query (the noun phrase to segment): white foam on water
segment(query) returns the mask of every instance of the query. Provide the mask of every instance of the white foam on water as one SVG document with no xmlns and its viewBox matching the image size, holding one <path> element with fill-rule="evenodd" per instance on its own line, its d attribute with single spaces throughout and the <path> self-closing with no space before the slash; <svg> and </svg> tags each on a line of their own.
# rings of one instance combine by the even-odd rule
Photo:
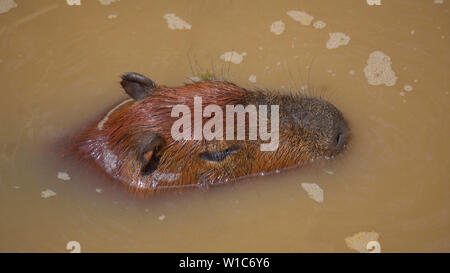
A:
<svg viewBox="0 0 450 273">
<path fill-rule="evenodd" d="M 119 0 L 99 0 L 99 2 L 103 5 L 110 5 L 111 3 L 121 1 Z"/>
<path fill-rule="evenodd" d="M 0 14 L 5 13 L 11 10 L 12 9 L 17 7 L 17 2 L 16 4 L 14 0 L 0 0 Z"/>
<path fill-rule="evenodd" d="M 397 77 L 394 71 L 392 70 L 391 65 L 392 63 L 390 57 L 384 53 L 380 51 L 375 51 L 371 53 L 367 62 L 367 66 L 363 70 L 367 79 L 369 84 L 374 85 L 379 85 L 384 84 L 387 86 L 392 86 L 396 84 Z"/>
<path fill-rule="evenodd" d="M 333 49 L 338 48 L 338 47 L 347 45 L 350 41 L 350 37 L 344 33 L 340 32 L 335 32 L 333 33 L 329 33 L 329 37 L 330 37 L 326 44 L 326 48 L 331 49 Z"/>
<path fill-rule="evenodd" d="M 404 85 L 403 89 L 408 92 L 412 91 L 413 89 L 413 87 L 411 85 L 407 84 L 405 85 Z"/>
<path fill-rule="evenodd" d="M 65 181 L 69 181 L 71 178 L 67 172 L 58 172 L 57 177 L 59 179 Z"/>
<path fill-rule="evenodd" d="M 226 62 L 231 62 L 235 64 L 239 64 L 243 61 L 243 57 L 247 55 L 246 51 L 240 54 L 238 52 L 234 51 L 230 51 L 222 54 L 220 57 L 222 59 Z"/>
<path fill-rule="evenodd" d="M 370 242 L 377 242 L 379 237 L 379 233 L 371 231 L 373 232 L 360 232 L 353 235 L 345 238 L 345 242 L 348 247 L 359 252 L 363 253 L 367 253 L 369 252 L 368 245 Z"/>
<path fill-rule="evenodd" d="M 381 0 L 366 0 L 366 1 L 369 6 L 378 5 L 378 6 L 381 5 Z"/>
<path fill-rule="evenodd" d="M 317 29 L 322 29 L 326 27 L 326 23 L 324 21 L 318 20 L 313 23 L 313 27 Z"/>
<path fill-rule="evenodd" d="M 289 11 L 286 13 L 294 20 L 298 22 L 303 25 L 310 25 L 314 18 L 313 16 L 303 11 L 293 10 Z"/>
<path fill-rule="evenodd" d="M 319 188 L 321 187 L 315 183 L 301 183 L 301 187 L 307 192 L 309 197 L 315 201 L 319 203 L 322 203 L 324 200 L 324 193 L 323 189 Z"/>
<path fill-rule="evenodd" d="M 44 198 L 49 198 L 56 195 L 56 193 L 50 189 L 48 189 L 41 192 L 41 197 Z"/>
<path fill-rule="evenodd" d="M 75 6 L 73 5 L 80 6 L 81 4 L 81 0 L 66 0 L 66 3 L 70 6 Z"/>
<path fill-rule="evenodd" d="M 270 29 L 271 32 L 277 35 L 281 35 L 283 33 L 285 29 L 285 25 L 283 21 L 279 20 L 272 23 Z"/>
<path fill-rule="evenodd" d="M 192 26 L 188 23 L 173 13 L 168 13 L 163 16 L 164 19 L 166 19 L 168 26 L 169 29 L 176 30 L 181 30 L 186 29 L 190 30 Z"/>
</svg>

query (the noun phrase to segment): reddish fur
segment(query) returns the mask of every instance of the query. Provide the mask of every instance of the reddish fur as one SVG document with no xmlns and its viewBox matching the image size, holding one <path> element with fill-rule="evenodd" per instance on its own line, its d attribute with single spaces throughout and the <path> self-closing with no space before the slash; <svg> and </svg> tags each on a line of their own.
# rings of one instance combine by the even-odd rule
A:
<svg viewBox="0 0 450 273">
<path fill-rule="evenodd" d="M 98 167 L 115 180 L 127 185 L 133 191 L 148 194 L 173 189 L 181 189 L 194 186 L 205 186 L 229 182 L 237 179 L 262 173 L 267 173 L 303 164 L 321 156 L 334 154 L 340 151 L 330 151 L 317 134 L 313 134 L 305 130 L 299 130 L 296 124 L 292 125 L 292 112 L 283 112 L 280 108 L 280 144 L 278 150 L 273 152 L 260 152 L 261 141 L 231 141 L 227 140 L 199 141 L 173 141 L 171 134 L 171 126 L 179 117 L 171 117 L 172 107 L 178 104 L 187 105 L 191 110 L 192 126 L 193 122 L 194 96 L 202 97 L 204 107 L 209 104 L 215 104 L 221 106 L 224 114 L 226 105 L 237 105 L 258 104 L 262 96 L 264 101 L 291 106 L 289 111 L 301 112 L 310 111 L 321 119 L 336 119 L 336 121 L 345 123 L 339 111 L 330 104 L 318 99 L 310 101 L 298 96 L 294 97 L 282 96 L 277 93 L 249 91 L 231 83 L 211 81 L 206 81 L 177 87 L 157 86 L 151 95 L 139 101 L 132 101 L 122 106 L 111 114 L 100 131 L 97 127 L 101 119 L 90 126 L 76 138 L 72 149 L 75 153 Z M 142 167 L 134 152 L 137 144 L 150 133 L 156 133 L 162 136 L 166 142 L 157 170 L 150 175 L 142 176 L 140 171 Z M 236 143 L 241 147 L 238 152 L 219 163 L 201 160 L 199 154 L 205 151 L 223 150 Z M 116 165 L 110 173 L 104 159 L 108 157 L 105 147 L 117 156 Z M 157 178 L 159 174 L 171 174 L 180 174 L 174 181 L 168 182 Z M 136 181 L 143 182 L 139 188 Z M 203 124 L 208 119 L 204 117 Z M 157 184 L 151 185 L 156 180 Z"/>
<path fill-rule="evenodd" d="M 86 129 L 83 133 L 77 136 L 71 149 L 83 159 L 87 159 L 103 171 L 105 171 L 105 166 L 94 159 L 99 156 L 99 149 L 102 144 L 104 139 L 109 136 L 109 147 L 118 157 L 117 163 L 126 159 L 129 148 L 142 136 L 150 132 L 156 132 L 162 135 L 171 148 L 178 151 L 184 144 L 180 142 L 174 142 L 170 133 L 173 122 L 179 118 L 171 116 L 172 106 L 179 104 L 187 105 L 191 109 L 192 125 L 193 121 L 194 96 L 202 97 L 204 106 L 211 104 L 222 106 L 225 114 L 225 105 L 234 105 L 242 103 L 245 90 L 233 84 L 222 82 L 204 81 L 206 82 L 187 84 L 183 86 L 177 87 L 158 86 L 154 91 L 151 96 L 142 100 L 137 102 L 133 101 L 127 103 L 113 112 L 105 123 L 101 132 L 97 127 L 103 116 Z M 182 159 L 186 155 L 173 155 L 173 160 Z M 190 179 L 183 179 L 182 185 L 197 184 L 195 183 L 186 183 Z M 122 179 L 113 177 L 113 179 L 120 181 Z M 131 174 L 125 172 L 125 176 L 130 176 Z M 154 189 L 155 192 L 160 190 Z"/>
</svg>

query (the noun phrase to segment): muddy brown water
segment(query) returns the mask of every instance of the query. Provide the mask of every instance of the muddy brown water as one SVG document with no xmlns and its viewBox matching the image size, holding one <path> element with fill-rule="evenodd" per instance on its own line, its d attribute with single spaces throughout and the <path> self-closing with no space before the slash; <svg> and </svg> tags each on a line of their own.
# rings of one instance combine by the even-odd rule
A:
<svg viewBox="0 0 450 273">
<path fill-rule="evenodd" d="M 82 252 L 109 251 L 133 252 L 194 251 L 357 252 L 350 240 L 372 234 L 383 252 L 421 252 L 450 251 L 449 198 L 450 138 L 450 1 L 379 1 L 316 1 L 81 1 L 81 5 L 69 5 L 64 1 L 38 1 L 2 0 L 0 8 L 0 71 L 1 92 L 0 167 L 0 251 L 67 252 L 66 245 L 70 240 L 80 242 Z M 234 184 L 211 188 L 208 192 L 196 191 L 163 194 L 144 199 L 129 193 L 121 187 L 91 174 L 72 162 L 55 158 L 54 143 L 92 121 L 127 96 L 118 85 L 120 73 L 131 71 L 142 72 L 160 84 L 180 85 L 196 72 L 211 68 L 242 86 L 275 89 L 300 89 L 305 82 L 315 85 L 314 93 L 327 98 L 341 109 L 351 125 L 352 139 L 346 153 L 337 159 L 272 176 L 260 177 Z M 302 183 L 314 183 L 323 190 L 323 200 L 310 198 Z M 225 62 L 219 57 L 234 50 L 234 62 Z M 58 172 L 68 173 L 70 180 L 58 179 Z M 45 198 L 41 195 L 49 189 L 57 195 Z"/>
</svg>

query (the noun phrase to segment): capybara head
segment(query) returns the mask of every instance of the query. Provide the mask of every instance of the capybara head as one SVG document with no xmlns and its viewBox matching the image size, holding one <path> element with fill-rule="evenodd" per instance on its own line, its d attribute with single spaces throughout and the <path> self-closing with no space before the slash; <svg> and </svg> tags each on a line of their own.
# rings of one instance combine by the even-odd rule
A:
<svg viewBox="0 0 450 273">
<path fill-rule="evenodd" d="M 146 193 L 190 187 L 201 187 L 230 182 L 244 177 L 275 172 L 322 158 L 330 158 L 340 153 L 348 142 L 349 128 L 341 112 L 330 103 L 320 98 L 298 94 L 286 94 L 275 91 L 248 90 L 229 82 L 208 80 L 186 84 L 178 87 L 170 87 L 158 85 L 146 77 L 136 73 L 127 73 L 122 76 L 121 85 L 130 97 L 107 112 L 104 117 L 78 135 L 73 148 L 83 159 L 94 163 L 114 179 L 130 186 L 133 190 Z M 235 119 L 228 122 L 228 112 L 231 108 L 231 116 Z M 183 106 L 180 111 L 173 111 L 179 104 Z M 239 117 L 241 109 L 245 109 L 239 124 Z M 208 137 L 206 133 L 213 133 L 213 137 Z M 197 128 L 199 120 L 202 127 Z"/>
</svg>

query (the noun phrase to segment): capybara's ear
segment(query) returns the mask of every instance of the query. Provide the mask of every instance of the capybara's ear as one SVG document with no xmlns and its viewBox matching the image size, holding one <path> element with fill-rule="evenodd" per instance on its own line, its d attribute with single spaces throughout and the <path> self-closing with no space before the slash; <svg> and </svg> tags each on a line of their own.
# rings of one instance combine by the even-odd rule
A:
<svg viewBox="0 0 450 273">
<path fill-rule="evenodd" d="M 121 76 L 122 80 L 120 84 L 124 89 L 128 95 L 132 98 L 137 101 L 142 99 L 152 94 L 153 90 L 156 86 L 154 82 L 148 78 L 140 74 L 133 72 L 128 72 Z"/>
<path fill-rule="evenodd" d="M 165 145 L 164 138 L 160 135 L 156 133 L 149 133 L 141 138 L 141 140 L 137 148 L 137 159 L 141 162 L 142 166 L 141 171 L 142 175 L 146 175 L 150 174 L 156 170 L 159 164 L 160 159 L 161 155 L 161 151 Z"/>
</svg>

